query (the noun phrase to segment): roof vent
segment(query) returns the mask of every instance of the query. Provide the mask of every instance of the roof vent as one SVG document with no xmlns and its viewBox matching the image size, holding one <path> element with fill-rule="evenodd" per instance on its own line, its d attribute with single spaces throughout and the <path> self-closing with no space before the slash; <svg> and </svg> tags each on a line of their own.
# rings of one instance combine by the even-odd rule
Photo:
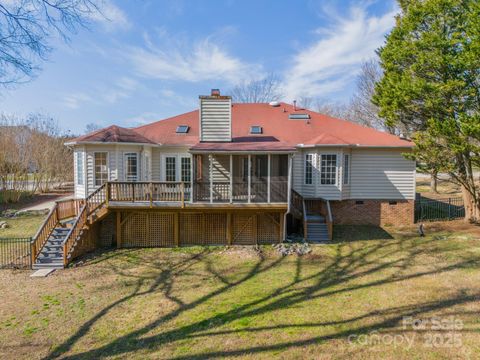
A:
<svg viewBox="0 0 480 360">
<path fill-rule="evenodd" d="M 277 101 L 271 101 L 269 104 L 270 106 L 275 107 L 279 107 L 280 105 L 281 104 Z"/>
<path fill-rule="evenodd" d="M 296 120 L 306 120 L 310 119 L 310 115 L 306 113 L 297 113 L 293 114 L 289 114 L 289 119 Z"/>
</svg>

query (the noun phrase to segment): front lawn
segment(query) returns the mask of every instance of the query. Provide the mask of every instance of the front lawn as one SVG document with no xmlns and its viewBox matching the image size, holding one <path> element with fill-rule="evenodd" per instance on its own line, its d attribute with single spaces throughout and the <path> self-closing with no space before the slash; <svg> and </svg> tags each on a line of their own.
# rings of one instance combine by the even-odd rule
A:
<svg viewBox="0 0 480 360">
<path fill-rule="evenodd" d="M 319 359 L 327 358 L 368 359 L 436 359 L 475 358 L 480 353 L 480 229 L 468 225 L 448 224 L 448 229 L 427 226 L 427 238 L 418 238 L 412 228 L 397 232 L 338 226 L 336 243 L 313 247 L 313 252 L 302 257 L 292 256 L 282 257 L 269 246 L 259 248 L 223 248 L 140 249 L 113 251 L 98 255 L 81 266 L 57 272 L 48 278 L 32 279 L 29 271 L 0 271 L 0 358 L 51 358 L 96 359 L 107 358 L 150 359 L 274 358 Z M 413 330 L 411 322 L 420 318 L 426 327 Z M 444 321 L 442 330 L 432 330 L 433 319 Z"/>
</svg>

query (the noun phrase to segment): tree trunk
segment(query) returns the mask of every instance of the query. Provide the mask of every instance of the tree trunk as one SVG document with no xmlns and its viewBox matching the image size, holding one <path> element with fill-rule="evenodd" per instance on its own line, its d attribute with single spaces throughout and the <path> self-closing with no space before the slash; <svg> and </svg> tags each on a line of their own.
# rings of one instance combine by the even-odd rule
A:
<svg viewBox="0 0 480 360">
<path fill-rule="evenodd" d="M 465 221 L 468 222 L 478 222 L 478 221 L 480 217 L 480 202 L 478 198 L 474 197 L 470 191 L 466 188 L 463 186 L 461 187 L 462 191 L 462 196 L 464 201 L 465 211 Z"/>
<path fill-rule="evenodd" d="M 438 194 L 438 190 L 437 187 L 438 183 L 437 172 L 431 174 L 431 176 L 430 187 L 431 191 L 437 194 Z"/>
</svg>

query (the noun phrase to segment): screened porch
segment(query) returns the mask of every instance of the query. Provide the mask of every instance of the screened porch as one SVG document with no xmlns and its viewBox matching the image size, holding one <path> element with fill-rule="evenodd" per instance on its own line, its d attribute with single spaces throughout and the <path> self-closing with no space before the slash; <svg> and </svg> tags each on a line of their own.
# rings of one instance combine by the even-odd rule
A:
<svg viewBox="0 0 480 360">
<path fill-rule="evenodd" d="M 222 203 L 286 203 L 288 199 L 288 183 L 290 163 L 289 154 L 250 154 L 240 155 L 218 154 L 194 154 L 193 159 L 193 202 Z"/>
</svg>

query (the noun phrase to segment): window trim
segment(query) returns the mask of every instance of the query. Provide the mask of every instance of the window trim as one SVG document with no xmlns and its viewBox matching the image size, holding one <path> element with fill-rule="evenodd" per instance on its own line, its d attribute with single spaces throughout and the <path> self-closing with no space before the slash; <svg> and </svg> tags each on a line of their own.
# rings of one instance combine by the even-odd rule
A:
<svg viewBox="0 0 480 360">
<path fill-rule="evenodd" d="M 304 185 L 313 185 L 313 172 L 315 160 L 314 159 L 314 153 L 305 153 L 304 160 Z M 307 182 L 307 164 L 311 165 L 310 166 L 310 175 L 309 173 L 310 178 L 310 182 Z M 312 159 L 308 160 L 309 156 Z"/>
<path fill-rule="evenodd" d="M 123 154 L 124 160 L 124 177 L 127 182 L 138 182 L 140 177 L 139 176 L 140 170 L 139 166 L 140 164 L 139 157 L 139 153 L 137 152 L 126 152 Z M 129 179 L 127 172 L 128 172 L 128 157 L 132 155 L 135 155 L 136 163 L 136 169 L 135 180 L 133 180 Z"/>
<path fill-rule="evenodd" d="M 182 182 L 182 158 L 190 158 L 190 183 L 193 175 L 193 158 L 191 155 L 182 153 L 165 153 L 161 155 L 161 161 L 160 159 L 161 165 L 161 181 L 166 182 Z M 167 181 L 167 170 L 166 168 L 167 158 L 175 158 L 175 181 Z"/>
<path fill-rule="evenodd" d="M 321 186 L 337 186 L 339 181 L 338 176 L 338 154 L 336 153 L 322 153 L 321 155 L 320 153 L 319 165 L 320 177 L 320 181 L 319 181 Z M 322 164 L 323 159 L 321 159 L 325 156 L 335 156 L 335 167 L 333 172 L 334 176 L 334 183 L 322 183 L 323 179 L 322 178 L 323 173 Z"/>
<path fill-rule="evenodd" d="M 184 155 L 180 155 L 179 158 L 180 159 L 179 164 L 180 165 L 179 180 L 180 182 L 189 183 L 191 182 L 192 178 L 192 158 L 189 156 Z M 183 178 L 183 159 L 188 159 L 189 161 L 189 179 L 184 181 Z"/>
<path fill-rule="evenodd" d="M 350 162 L 351 164 L 350 158 L 351 160 L 350 154 L 344 154 L 343 159 L 343 185 L 350 185 Z M 346 160 L 347 158 L 347 162 Z"/>
<path fill-rule="evenodd" d="M 96 167 L 96 163 L 95 158 L 96 158 L 96 154 L 106 154 L 106 166 L 107 180 L 105 181 L 109 181 L 110 179 L 110 173 L 108 163 L 109 165 L 109 152 L 107 151 L 97 151 L 93 152 L 93 186 L 95 187 L 99 187 L 103 185 L 103 183 L 97 185 Z"/>
<path fill-rule="evenodd" d="M 75 151 L 76 159 L 76 185 L 80 186 L 84 186 L 85 184 L 85 172 L 84 155 L 83 157 L 84 152 L 82 151 L 77 151 L 76 153 Z M 79 176 L 79 165 L 81 165 L 81 175 L 83 176 Z"/>
</svg>

